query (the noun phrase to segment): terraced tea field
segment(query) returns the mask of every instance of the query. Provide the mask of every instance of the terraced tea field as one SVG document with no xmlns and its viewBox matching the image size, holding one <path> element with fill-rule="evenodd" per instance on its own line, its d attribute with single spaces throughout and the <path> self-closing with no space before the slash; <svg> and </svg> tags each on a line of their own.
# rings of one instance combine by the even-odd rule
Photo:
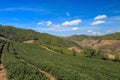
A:
<svg viewBox="0 0 120 80">
<path fill-rule="evenodd" d="M 33 44 L 21 43 L 10 41 L 0 40 L 0 56 L 1 64 L 3 64 L 6 70 L 7 78 L 7 79 L 12 80 L 120 80 L 120 63 L 118 62 L 107 61 L 88 58 L 77 56 L 73 56 L 68 54 L 64 54 L 56 53 L 52 51 L 46 49 L 42 47 L 40 47 L 40 45 Z"/>
</svg>

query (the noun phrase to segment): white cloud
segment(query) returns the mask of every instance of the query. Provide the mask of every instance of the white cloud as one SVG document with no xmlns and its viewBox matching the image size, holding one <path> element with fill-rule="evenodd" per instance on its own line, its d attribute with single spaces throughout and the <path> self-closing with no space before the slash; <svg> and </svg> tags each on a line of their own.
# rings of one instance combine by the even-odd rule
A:
<svg viewBox="0 0 120 80">
<path fill-rule="evenodd" d="M 71 29 L 74 31 L 79 30 L 81 28 L 75 27 Z"/>
<path fill-rule="evenodd" d="M 68 12 L 67 11 L 66 16 L 70 16 L 70 13 Z"/>
<path fill-rule="evenodd" d="M 49 30 L 53 30 L 53 31 L 59 28 L 60 26 L 58 23 L 57 25 L 53 25 L 53 27 L 49 28 Z"/>
<path fill-rule="evenodd" d="M 92 30 L 88 30 L 89 33 L 94 32 Z"/>
<path fill-rule="evenodd" d="M 94 25 L 104 24 L 106 22 L 104 21 L 98 20 L 100 21 L 95 21 L 90 24 L 91 25 L 95 26 Z"/>
<path fill-rule="evenodd" d="M 75 19 L 77 20 L 67 21 L 63 22 L 62 25 L 64 26 L 68 26 L 77 25 L 81 23 L 83 21 L 80 19 Z"/>
<path fill-rule="evenodd" d="M 38 25 L 44 25 L 48 26 L 52 25 L 52 22 L 50 21 L 41 21 L 36 24 Z"/>
<path fill-rule="evenodd" d="M 95 17 L 94 20 L 97 20 L 107 18 L 107 15 L 99 15 Z"/>
<path fill-rule="evenodd" d="M 95 36 L 98 35 L 102 35 L 102 33 L 100 32 L 92 32 L 91 34 Z"/>
<path fill-rule="evenodd" d="M 44 23 L 42 22 L 38 22 L 37 25 L 44 25 Z"/>
<path fill-rule="evenodd" d="M 52 25 L 52 22 L 50 21 L 46 21 L 46 25 L 48 26 Z"/>
<path fill-rule="evenodd" d="M 100 32 L 98 32 L 91 30 L 86 31 L 90 34 L 95 36 L 102 35 L 102 33 Z"/>
</svg>

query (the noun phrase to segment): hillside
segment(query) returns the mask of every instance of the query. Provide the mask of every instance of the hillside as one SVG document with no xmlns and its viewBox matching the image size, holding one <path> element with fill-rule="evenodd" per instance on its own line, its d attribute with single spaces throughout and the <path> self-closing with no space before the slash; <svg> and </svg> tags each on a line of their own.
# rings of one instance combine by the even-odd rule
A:
<svg viewBox="0 0 120 80">
<path fill-rule="evenodd" d="M 7 76 L 3 75 L 9 80 L 48 80 L 119 80 L 120 78 L 120 68 L 120 64 L 114 62 L 101 60 L 89 58 L 77 56 L 71 56 L 67 54 L 57 54 L 54 52 L 47 50 L 43 48 L 38 45 L 34 44 L 27 44 L 18 42 L 10 41 L 0 40 L 0 46 L 1 54 L 0 58 L 1 63 L 0 65 L 4 65 L 4 67 L 6 70 L 6 72 Z M 0 69 L 0 71 L 2 70 L 4 69 Z M 1 72 L 0 74 L 1 76 Z M 1 77 L 0 79 L 2 79 Z"/>
<path fill-rule="evenodd" d="M 0 37 L 6 38 L 13 41 L 22 42 L 30 42 L 28 41 L 32 40 L 32 42 L 39 44 L 43 44 L 48 46 L 52 46 L 67 47 L 77 45 L 73 42 L 68 40 L 55 36 L 45 33 L 41 33 L 33 31 L 34 30 L 26 29 L 22 29 L 16 28 L 12 26 L 0 26 Z"/>
<path fill-rule="evenodd" d="M 85 39 L 101 39 L 105 40 L 103 39 L 112 40 L 120 40 L 120 32 L 115 32 L 117 33 L 113 33 L 101 36 L 96 36 L 82 35 L 75 35 L 68 37 L 65 38 L 75 41 L 81 41 Z"/>
<path fill-rule="evenodd" d="M 100 37 L 103 39 L 107 39 L 114 40 L 120 40 L 120 32 L 115 32 L 117 33 L 108 34 Z"/>
<path fill-rule="evenodd" d="M 76 40 L 72 40 L 75 38 L 70 39 L 70 40 L 51 35 L 45 33 L 41 33 L 33 31 L 34 30 L 21 29 L 10 26 L 0 26 L 0 80 L 51 80 L 119 80 L 120 78 L 120 69 L 120 65 L 118 62 L 120 61 L 120 57 L 118 53 L 119 51 L 120 53 L 119 47 L 120 49 L 120 41 L 118 40 L 107 40 L 101 39 L 97 37 L 92 37 L 92 36 L 88 38 L 88 36 L 82 35 L 82 38 L 77 39 L 78 35 L 77 37 L 76 35 Z M 102 51 L 107 51 L 108 53 L 106 54 L 113 54 L 108 56 L 114 58 L 116 62 L 104 60 L 102 59 L 106 59 L 106 55 L 103 54 L 107 53 Z M 100 57 L 101 58 L 96 58 L 96 57 Z"/>
<path fill-rule="evenodd" d="M 92 36 L 82 35 L 72 35 L 74 36 L 66 37 L 66 38 L 70 40 L 77 41 L 81 41 L 85 39 L 89 39 L 93 37 Z"/>
<path fill-rule="evenodd" d="M 86 39 L 80 42 L 76 42 L 83 47 L 87 47 L 99 50 L 103 51 L 103 53 L 114 54 L 120 54 L 120 40 L 100 40 L 90 39 Z"/>
<path fill-rule="evenodd" d="M 92 57 L 105 59 L 110 60 L 115 60 L 116 58 L 120 56 L 120 32 L 116 32 L 118 33 L 114 33 L 101 36 L 94 36 L 80 35 L 76 35 L 69 37 L 66 38 L 69 39 L 75 42 L 81 46 L 83 51 L 84 51 L 84 54 L 85 52 L 87 57 Z"/>
</svg>

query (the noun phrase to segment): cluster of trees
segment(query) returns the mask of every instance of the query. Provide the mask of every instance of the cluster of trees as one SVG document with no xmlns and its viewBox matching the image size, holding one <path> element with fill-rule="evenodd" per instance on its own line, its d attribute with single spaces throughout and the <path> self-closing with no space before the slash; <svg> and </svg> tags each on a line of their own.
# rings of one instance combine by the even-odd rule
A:
<svg viewBox="0 0 120 80">
<path fill-rule="evenodd" d="M 86 47 L 84 49 L 84 53 L 85 53 L 87 57 L 93 57 L 98 55 L 99 53 L 97 52 L 100 52 L 92 48 Z"/>
<path fill-rule="evenodd" d="M 84 52 L 87 58 L 88 57 L 92 57 L 101 59 L 106 60 L 119 61 L 120 61 L 120 55 L 118 54 L 119 55 L 115 54 L 117 55 L 112 55 L 116 57 L 114 59 L 110 59 L 109 56 L 109 54 L 104 52 L 105 51 L 103 51 L 99 49 L 95 49 L 87 47 L 84 48 Z"/>
<path fill-rule="evenodd" d="M 120 62 L 120 55 L 115 55 L 115 61 L 116 61 Z"/>
</svg>

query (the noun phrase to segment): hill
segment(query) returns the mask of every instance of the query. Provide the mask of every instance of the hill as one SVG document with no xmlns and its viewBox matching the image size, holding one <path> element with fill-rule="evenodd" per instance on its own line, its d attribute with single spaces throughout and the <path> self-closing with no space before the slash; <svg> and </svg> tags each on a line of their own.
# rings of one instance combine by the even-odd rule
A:
<svg viewBox="0 0 120 80">
<path fill-rule="evenodd" d="M 28 29 L 24 29 L 16 28 L 12 26 L 0 26 L 0 36 L 4 38 L 6 38 L 13 41 L 22 42 L 31 42 L 31 41 L 35 43 L 42 44 L 49 46 L 56 46 L 63 47 L 67 47 L 75 45 L 77 45 L 73 42 L 68 40 L 55 36 L 45 33 L 42 33 L 36 32 L 32 30 Z"/>
<path fill-rule="evenodd" d="M 66 37 L 67 39 L 75 41 L 81 41 L 85 39 L 101 39 L 105 40 L 103 39 L 112 40 L 120 40 L 120 32 L 115 32 L 117 33 L 113 33 L 101 36 L 96 36 L 82 35 L 75 35 L 68 37 Z"/>
<path fill-rule="evenodd" d="M 85 39 L 89 39 L 93 37 L 92 36 L 84 35 L 72 35 L 74 36 L 66 37 L 66 38 L 70 40 L 77 41 L 81 41 Z"/>
<path fill-rule="evenodd" d="M 88 38 L 88 36 L 82 35 L 82 38 L 77 39 L 78 35 L 77 37 L 76 35 L 76 40 L 72 41 L 75 38 L 70 39 L 70 40 L 51 35 L 45 33 L 41 33 L 33 31 L 34 30 L 21 29 L 10 26 L 0 26 L 0 79 L 15 80 L 119 80 L 120 78 L 120 68 L 120 64 L 118 63 L 120 60 L 120 56 L 115 57 L 117 62 L 101 60 L 99 57 L 99 59 L 93 58 L 98 56 L 95 54 L 102 54 L 102 55 L 101 59 L 102 58 L 106 59 L 106 55 L 103 55 L 105 53 L 99 50 L 100 49 L 104 49 L 104 50 L 108 49 L 112 49 L 113 52 L 115 52 L 115 55 L 119 52 L 120 42 L 119 40 L 104 40 L 97 37 L 92 37 L 92 36 Z M 90 58 L 91 56 L 92 54 L 92 58 Z M 110 55 L 110 57 L 114 57 L 112 56 Z"/>
<path fill-rule="evenodd" d="M 117 33 L 108 34 L 100 37 L 100 38 L 105 39 L 116 40 L 120 40 L 120 32 L 115 32 Z"/>
<path fill-rule="evenodd" d="M 7 76 L 3 75 L 9 80 L 119 80 L 120 78 L 120 68 L 120 64 L 116 62 L 107 61 L 103 60 L 89 58 L 77 56 L 71 56 L 67 54 L 57 54 L 54 52 L 47 50 L 46 50 L 38 45 L 34 44 L 28 44 L 17 42 L 5 40 L 0 40 L 0 47 L 1 53 L 0 57 L 1 63 L 0 65 L 5 65 L 3 66 L 5 67 L 0 69 L 0 76 L 1 74 L 1 70 L 2 70 L 6 69 L 5 74 L 6 72 Z M 1 76 L 0 79 L 2 79 Z"/>
<path fill-rule="evenodd" d="M 69 39 L 75 42 L 81 46 L 84 52 L 85 54 L 86 52 L 86 56 L 92 57 L 96 57 L 94 58 L 98 57 L 100 58 L 113 60 L 118 56 L 120 55 L 120 32 L 116 32 L 118 33 L 114 33 L 101 36 L 95 36 L 81 35 L 74 35 L 70 37 L 67 37 L 67 39 Z"/>
</svg>

